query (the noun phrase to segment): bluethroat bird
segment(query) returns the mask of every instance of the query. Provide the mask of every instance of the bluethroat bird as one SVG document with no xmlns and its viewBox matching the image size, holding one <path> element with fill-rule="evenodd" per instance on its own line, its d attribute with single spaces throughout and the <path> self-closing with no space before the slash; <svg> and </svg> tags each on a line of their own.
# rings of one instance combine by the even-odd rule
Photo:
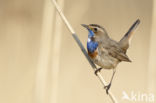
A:
<svg viewBox="0 0 156 103">
<path fill-rule="evenodd" d="M 88 35 L 87 46 L 88 54 L 92 61 L 99 66 L 101 67 L 94 71 L 97 76 L 97 72 L 101 72 L 100 71 L 102 68 L 107 69 L 112 69 L 113 71 L 113 73 L 110 82 L 106 87 L 105 85 L 106 92 L 108 95 L 108 90 L 110 89 L 113 78 L 116 71 L 116 67 L 121 61 L 130 62 L 132 62 L 131 61 L 127 55 L 126 56 L 126 52 L 129 47 L 129 43 L 132 37 L 134 31 L 140 22 L 139 18 L 130 28 L 127 33 L 123 36 L 123 38 L 119 41 L 118 42 L 110 38 L 105 29 L 101 26 L 97 24 L 88 24 L 90 25 L 82 24 L 83 28 L 84 27 L 88 30 L 89 34 Z"/>
</svg>

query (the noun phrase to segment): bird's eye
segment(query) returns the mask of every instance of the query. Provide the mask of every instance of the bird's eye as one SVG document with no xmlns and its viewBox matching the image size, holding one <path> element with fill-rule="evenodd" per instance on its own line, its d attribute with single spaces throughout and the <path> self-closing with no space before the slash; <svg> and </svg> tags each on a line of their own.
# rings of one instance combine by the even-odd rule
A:
<svg viewBox="0 0 156 103">
<path fill-rule="evenodd" d="M 97 32 L 97 28 L 94 28 L 94 31 Z"/>
</svg>

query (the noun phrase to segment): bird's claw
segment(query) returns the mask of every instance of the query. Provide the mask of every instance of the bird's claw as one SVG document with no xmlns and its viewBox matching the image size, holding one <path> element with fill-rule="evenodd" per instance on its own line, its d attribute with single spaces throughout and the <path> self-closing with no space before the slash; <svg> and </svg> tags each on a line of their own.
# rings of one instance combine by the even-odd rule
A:
<svg viewBox="0 0 156 103">
<path fill-rule="evenodd" d="M 95 74 L 97 77 L 97 72 L 100 72 L 102 68 L 99 68 L 95 70 Z"/>
<path fill-rule="evenodd" d="M 105 88 L 107 95 L 108 93 L 108 92 L 111 86 L 111 83 L 110 83 L 106 86 L 104 86 L 104 90 Z"/>
</svg>

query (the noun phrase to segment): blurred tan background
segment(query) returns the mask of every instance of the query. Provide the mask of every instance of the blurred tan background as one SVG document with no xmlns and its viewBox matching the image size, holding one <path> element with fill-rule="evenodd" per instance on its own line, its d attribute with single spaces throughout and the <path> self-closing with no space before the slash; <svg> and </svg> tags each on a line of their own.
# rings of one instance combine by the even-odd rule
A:
<svg viewBox="0 0 156 103">
<path fill-rule="evenodd" d="M 95 75 L 94 76 L 93 70 L 75 42 L 55 10 L 54 6 L 50 0 L 0 0 L 0 103 L 74 103 L 111 103 L 110 98 L 106 95 L 105 91 Z M 87 31 L 79 25 L 83 23 L 85 24 L 96 23 L 104 26 L 111 37 L 118 41 L 124 35 L 135 20 L 139 18 L 141 22 L 132 40 L 131 45 L 127 53 L 133 62 L 129 63 L 122 62 L 117 68 L 117 72 L 111 88 L 119 103 L 135 103 L 127 100 L 122 100 L 122 92 L 125 91 L 129 96 L 131 92 L 138 93 L 143 93 L 147 94 L 152 93 L 156 95 L 156 53 L 156 34 L 155 36 L 156 28 L 156 1 L 152 0 L 57 0 L 63 10 L 67 18 L 74 28 L 85 47 L 86 47 L 87 35 Z M 112 72 L 113 71 L 106 70 L 102 70 L 102 73 L 105 79 L 109 82 Z M 136 101 L 136 103 L 145 103 L 145 101 Z"/>
</svg>

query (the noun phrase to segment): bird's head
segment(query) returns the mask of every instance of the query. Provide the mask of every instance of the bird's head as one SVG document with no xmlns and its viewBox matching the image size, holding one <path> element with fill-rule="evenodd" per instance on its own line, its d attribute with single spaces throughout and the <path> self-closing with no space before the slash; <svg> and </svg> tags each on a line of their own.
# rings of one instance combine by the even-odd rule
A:
<svg viewBox="0 0 156 103">
<path fill-rule="evenodd" d="M 89 33 L 88 35 L 88 39 L 89 38 L 92 40 L 99 41 L 105 39 L 103 38 L 108 38 L 107 32 L 106 31 L 102 26 L 95 24 L 90 24 L 88 25 L 84 24 L 80 24 L 87 29 Z"/>
</svg>

